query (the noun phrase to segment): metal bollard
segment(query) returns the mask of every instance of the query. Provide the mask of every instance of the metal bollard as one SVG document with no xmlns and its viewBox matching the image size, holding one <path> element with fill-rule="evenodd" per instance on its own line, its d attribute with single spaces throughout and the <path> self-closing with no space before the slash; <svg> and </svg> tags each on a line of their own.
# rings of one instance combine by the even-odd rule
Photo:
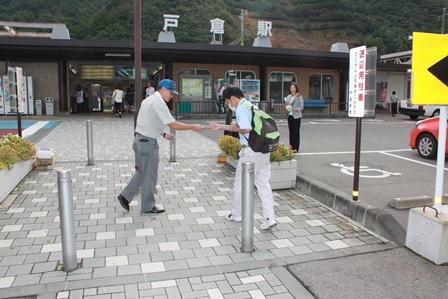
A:
<svg viewBox="0 0 448 299">
<path fill-rule="evenodd" d="M 253 247 L 254 231 L 254 162 L 243 162 L 242 165 L 242 244 L 241 251 L 248 253 L 254 251 Z"/>
<path fill-rule="evenodd" d="M 86 165 L 94 165 L 93 143 L 93 135 L 92 122 L 91 120 L 87 120 L 86 123 L 87 141 L 87 154 L 88 164 Z"/>
<path fill-rule="evenodd" d="M 58 192 L 59 208 L 61 233 L 63 265 L 63 271 L 70 272 L 77 268 L 76 242 L 75 241 L 74 213 L 72 187 L 71 170 L 57 170 L 58 188 Z"/>
<path fill-rule="evenodd" d="M 176 162 L 176 130 L 170 128 L 170 133 L 174 135 L 174 137 L 171 141 L 170 139 L 170 162 Z"/>
</svg>

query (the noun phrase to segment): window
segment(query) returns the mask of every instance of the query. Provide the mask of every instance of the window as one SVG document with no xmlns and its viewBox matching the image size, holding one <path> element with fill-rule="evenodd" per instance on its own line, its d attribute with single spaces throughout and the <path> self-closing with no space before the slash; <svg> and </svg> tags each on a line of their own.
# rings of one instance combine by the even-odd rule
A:
<svg viewBox="0 0 448 299">
<path fill-rule="evenodd" d="M 227 71 L 225 77 L 229 79 L 231 75 L 235 77 L 235 79 L 256 79 L 256 76 L 254 72 L 253 71 L 241 70 L 229 70 L 231 71 Z"/>
<path fill-rule="evenodd" d="M 297 77 L 295 73 L 289 72 L 273 72 L 269 74 L 269 100 L 275 102 L 282 102 L 285 97 L 290 94 L 290 83 L 297 83 Z"/>
<path fill-rule="evenodd" d="M 180 71 L 180 75 L 211 75 L 211 72 L 209 70 L 205 69 L 201 69 L 185 68 L 187 69 L 183 69 Z"/>
<path fill-rule="evenodd" d="M 242 79 L 256 79 L 256 76 L 254 72 L 253 71 L 243 70 L 231 70 L 226 72 L 225 77 L 226 78 L 229 80 L 228 83 L 233 85 L 234 84 L 237 86 L 241 86 L 239 80 Z"/>
<path fill-rule="evenodd" d="M 323 99 L 329 103 L 333 102 L 334 98 L 334 79 L 333 75 L 329 74 L 311 74 L 309 78 L 309 99 Z"/>
</svg>

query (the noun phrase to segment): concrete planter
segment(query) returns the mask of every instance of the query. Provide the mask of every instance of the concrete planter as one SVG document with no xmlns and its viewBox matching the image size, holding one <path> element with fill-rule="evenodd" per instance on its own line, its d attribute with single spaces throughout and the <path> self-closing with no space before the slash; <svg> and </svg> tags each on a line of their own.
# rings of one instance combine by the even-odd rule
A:
<svg viewBox="0 0 448 299">
<path fill-rule="evenodd" d="M 272 190 L 285 189 L 296 188 L 297 164 L 297 160 L 292 160 L 277 162 L 271 162 L 270 169 L 271 167 L 270 184 Z M 227 156 L 227 163 L 236 169 L 238 162 L 238 160 L 231 157 L 232 156 Z"/>
<path fill-rule="evenodd" d="M 297 160 L 292 160 L 277 162 L 271 162 L 271 171 L 270 184 L 272 190 L 296 188 L 297 166 Z"/>
<path fill-rule="evenodd" d="M 0 203 L 4 201 L 4 200 L 11 192 L 20 182 L 32 169 L 32 167 L 34 160 L 30 160 L 26 161 L 23 161 L 13 164 L 13 168 L 10 170 L 6 169 L 0 170 L 0 180 L 1 184 L 0 193 Z"/>
<path fill-rule="evenodd" d="M 238 161 L 240 160 L 236 159 L 232 158 L 234 157 L 228 156 L 227 157 L 227 164 L 228 164 L 234 168 L 236 169 L 238 164 Z"/>
</svg>

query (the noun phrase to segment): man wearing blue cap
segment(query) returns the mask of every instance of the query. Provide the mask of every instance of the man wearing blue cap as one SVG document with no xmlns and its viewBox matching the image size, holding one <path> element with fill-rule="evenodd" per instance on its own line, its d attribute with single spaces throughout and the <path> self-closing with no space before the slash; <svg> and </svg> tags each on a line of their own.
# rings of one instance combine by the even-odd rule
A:
<svg viewBox="0 0 448 299">
<path fill-rule="evenodd" d="M 135 158 L 136 172 L 128 184 L 117 198 L 121 205 L 125 210 L 129 211 L 129 203 L 132 201 L 141 186 L 141 213 L 163 213 L 165 210 L 156 206 L 154 192 L 157 182 L 158 176 L 159 154 L 159 147 L 156 139 L 161 136 L 167 140 L 173 139 L 175 135 L 163 131 L 166 124 L 173 130 L 192 130 L 201 131 L 205 129 L 204 125 L 196 124 L 186 124 L 176 121 L 171 114 L 166 104 L 173 98 L 173 94 L 180 95 L 176 90 L 176 83 L 170 79 L 165 79 L 159 82 L 157 91 L 142 102 L 137 119 L 137 124 L 135 130 L 135 138 L 132 146 L 135 154 Z"/>
</svg>

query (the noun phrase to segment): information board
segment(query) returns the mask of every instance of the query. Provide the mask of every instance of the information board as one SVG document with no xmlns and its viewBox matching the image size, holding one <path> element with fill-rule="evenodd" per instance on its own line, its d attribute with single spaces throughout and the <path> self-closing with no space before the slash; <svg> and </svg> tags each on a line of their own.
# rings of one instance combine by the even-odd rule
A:
<svg viewBox="0 0 448 299">
<path fill-rule="evenodd" d="M 367 50 L 366 46 L 361 46 L 350 50 L 350 59 L 349 82 L 349 94 L 348 117 L 364 117 L 365 103 L 365 86 L 366 64 L 366 55 Z"/>
</svg>

